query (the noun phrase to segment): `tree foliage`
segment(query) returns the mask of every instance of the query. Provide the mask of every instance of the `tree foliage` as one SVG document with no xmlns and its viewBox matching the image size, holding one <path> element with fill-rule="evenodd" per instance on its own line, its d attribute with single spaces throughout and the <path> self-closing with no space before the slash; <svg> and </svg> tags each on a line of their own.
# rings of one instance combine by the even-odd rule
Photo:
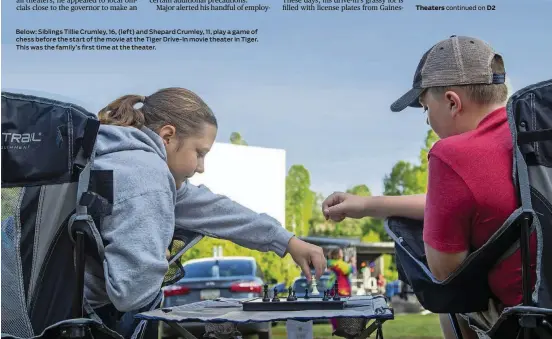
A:
<svg viewBox="0 0 552 339">
<path fill-rule="evenodd" d="M 242 145 L 246 146 L 248 145 L 246 141 L 242 138 L 241 134 L 237 132 L 233 132 L 230 137 L 230 142 L 233 144 L 238 145 Z"/>
<path fill-rule="evenodd" d="M 427 189 L 428 154 L 430 149 L 438 139 L 438 137 L 433 130 L 429 130 L 426 135 L 424 146 L 420 152 L 419 158 L 420 164 L 414 164 L 404 161 L 397 162 L 391 171 L 391 173 L 384 178 L 384 195 L 405 195 L 425 193 Z"/>
<path fill-rule="evenodd" d="M 299 236 L 308 236 L 312 217 L 314 212 L 313 207 L 316 202 L 316 194 L 310 190 L 310 174 L 306 168 L 302 165 L 293 165 L 289 170 L 286 179 L 286 228 Z"/>
</svg>

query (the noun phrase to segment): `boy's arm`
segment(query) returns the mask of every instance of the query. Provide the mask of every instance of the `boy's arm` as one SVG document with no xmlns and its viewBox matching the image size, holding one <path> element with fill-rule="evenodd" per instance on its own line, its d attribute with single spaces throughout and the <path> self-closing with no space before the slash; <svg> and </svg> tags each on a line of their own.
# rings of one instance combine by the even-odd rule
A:
<svg viewBox="0 0 552 339">
<path fill-rule="evenodd" d="M 336 192 L 326 198 L 322 205 L 323 215 L 328 219 L 339 222 L 346 218 L 357 218 L 369 217 L 383 219 L 393 216 L 420 220 L 424 220 L 424 212 L 426 196 L 425 194 L 398 196 L 359 196 L 348 193 Z"/>
<path fill-rule="evenodd" d="M 366 198 L 364 212 L 366 217 L 370 217 L 383 219 L 394 216 L 397 217 L 402 217 L 419 220 L 424 220 L 424 212 L 426 201 L 426 194 L 417 194 L 415 195 L 393 196 L 384 196 L 362 197 Z"/>
<path fill-rule="evenodd" d="M 472 219 L 475 215 L 476 209 L 475 200 L 470 190 L 464 181 L 452 168 L 433 155 L 429 162 L 429 172 L 427 202 L 425 213 L 423 234 L 425 249 L 429 267 L 435 278 L 442 281 L 460 266 L 467 256 L 470 245 L 470 232 Z"/>
</svg>

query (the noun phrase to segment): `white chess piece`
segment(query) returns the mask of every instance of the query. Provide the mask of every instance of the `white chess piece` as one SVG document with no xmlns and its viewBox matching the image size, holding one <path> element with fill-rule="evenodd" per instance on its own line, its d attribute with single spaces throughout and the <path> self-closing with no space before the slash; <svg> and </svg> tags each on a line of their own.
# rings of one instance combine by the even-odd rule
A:
<svg viewBox="0 0 552 339">
<path fill-rule="evenodd" d="M 311 285 L 312 289 L 311 295 L 319 295 L 320 293 L 317 289 L 317 285 L 316 278 L 314 277 L 312 277 Z"/>
</svg>

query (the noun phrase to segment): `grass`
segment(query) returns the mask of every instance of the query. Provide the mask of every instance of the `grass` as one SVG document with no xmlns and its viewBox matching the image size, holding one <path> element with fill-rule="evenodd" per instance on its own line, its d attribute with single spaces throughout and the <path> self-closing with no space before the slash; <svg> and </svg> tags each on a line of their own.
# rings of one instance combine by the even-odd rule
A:
<svg viewBox="0 0 552 339">
<path fill-rule="evenodd" d="M 435 314 L 422 315 L 418 314 L 400 314 L 395 316 L 395 320 L 389 320 L 383 324 L 383 330 L 384 338 L 421 339 L 441 339 L 442 335 L 439 323 L 438 316 Z M 315 339 L 335 339 L 339 337 L 332 337 L 332 330 L 331 325 L 321 324 L 317 324 L 313 326 L 313 335 Z M 282 339 L 287 338 L 285 324 L 280 324 L 273 328 L 272 334 L 274 339 Z M 375 339 L 375 333 L 370 337 Z"/>
</svg>

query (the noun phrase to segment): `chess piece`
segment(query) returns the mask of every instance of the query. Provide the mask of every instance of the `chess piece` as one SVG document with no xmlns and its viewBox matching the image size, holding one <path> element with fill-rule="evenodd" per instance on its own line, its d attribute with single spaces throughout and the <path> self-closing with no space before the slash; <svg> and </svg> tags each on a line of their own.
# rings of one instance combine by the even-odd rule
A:
<svg viewBox="0 0 552 339">
<path fill-rule="evenodd" d="M 274 291 L 274 295 L 272 301 L 273 302 L 278 302 L 281 300 L 278 297 L 278 292 L 276 286 L 273 291 Z"/>
<path fill-rule="evenodd" d="M 309 290 L 308 286 L 305 290 L 305 294 L 304 299 L 308 299 L 310 298 L 309 295 Z"/>
<path fill-rule="evenodd" d="M 337 279 L 336 281 L 333 288 L 334 289 L 333 300 L 335 301 L 339 301 L 340 299 L 338 291 L 338 284 Z"/>
<path fill-rule="evenodd" d="M 324 290 L 323 295 L 323 299 L 321 300 L 325 301 L 328 301 L 329 299 L 329 292 L 328 290 Z"/>
<path fill-rule="evenodd" d="M 294 298 L 292 294 L 293 293 L 291 285 L 288 289 L 288 294 L 287 301 L 294 301 Z"/>
<path fill-rule="evenodd" d="M 311 294 L 314 295 L 319 295 L 320 293 L 317 289 L 317 285 L 316 278 L 313 276 L 311 280 L 311 284 L 312 290 Z"/>
<path fill-rule="evenodd" d="M 265 302 L 269 302 L 270 300 L 269 296 L 268 295 L 268 284 L 265 284 L 263 289 L 264 291 L 262 292 L 264 292 L 262 301 Z"/>
<path fill-rule="evenodd" d="M 293 301 L 294 301 L 298 300 L 297 299 L 295 290 L 294 289 L 292 293 Z"/>
</svg>

